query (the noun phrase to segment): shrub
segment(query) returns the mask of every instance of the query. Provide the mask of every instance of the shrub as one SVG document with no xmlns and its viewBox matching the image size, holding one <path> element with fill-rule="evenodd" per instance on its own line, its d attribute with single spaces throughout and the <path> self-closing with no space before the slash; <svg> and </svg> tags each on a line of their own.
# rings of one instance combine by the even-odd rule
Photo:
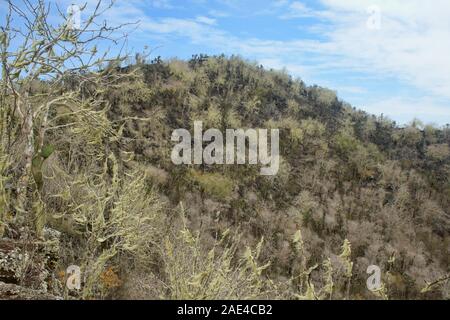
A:
<svg viewBox="0 0 450 320">
<path fill-rule="evenodd" d="M 434 144 L 436 145 L 432 145 L 428 146 L 426 153 L 429 158 L 435 161 L 443 161 L 450 157 L 450 148 L 448 144 Z"/>
</svg>

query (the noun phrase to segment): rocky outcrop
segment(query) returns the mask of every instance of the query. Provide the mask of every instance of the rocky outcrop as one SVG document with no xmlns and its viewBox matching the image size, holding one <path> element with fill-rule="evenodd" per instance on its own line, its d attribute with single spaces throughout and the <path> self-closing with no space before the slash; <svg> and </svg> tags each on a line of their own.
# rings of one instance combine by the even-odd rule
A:
<svg viewBox="0 0 450 320">
<path fill-rule="evenodd" d="M 55 277 L 55 267 L 59 258 L 59 232 L 52 230 L 44 230 L 44 238 L 40 239 L 10 239 L 6 238 L 0 239 L 0 299 L 56 299 L 61 291 L 61 284 Z"/>
</svg>

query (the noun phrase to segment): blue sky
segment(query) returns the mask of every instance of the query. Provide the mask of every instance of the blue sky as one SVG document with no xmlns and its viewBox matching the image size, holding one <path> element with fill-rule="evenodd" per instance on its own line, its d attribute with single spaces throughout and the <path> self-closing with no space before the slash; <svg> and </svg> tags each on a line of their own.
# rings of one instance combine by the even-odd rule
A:
<svg viewBox="0 0 450 320">
<path fill-rule="evenodd" d="M 337 91 L 339 97 L 356 107 L 375 114 L 385 114 L 402 125 L 416 117 L 427 123 L 442 125 L 450 122 L 450 0 L 423 1 L 419 0 L 305 0 L 299 1 L 281 0 L 117 0 L 115 7 L 105 14 L 105 19 L 114 24 L 139 20 L 139 26 L 130 34 L 128 48 L 132 51 L 142 51 L 146 45 L 152 50 L 152 56 L 175 57 L 186 59 L 197 53 L 237 55 L 262 64 L 267 68 L 284 69 L 293 76 L 300 78 L 310 85 L 317 84 Z M 78 4 L 76 0 L 59 0 L 59 4 Z M 80 4 L 87 2 L 91 8 L 96 0 L 81 0 Z"/>
</svg>

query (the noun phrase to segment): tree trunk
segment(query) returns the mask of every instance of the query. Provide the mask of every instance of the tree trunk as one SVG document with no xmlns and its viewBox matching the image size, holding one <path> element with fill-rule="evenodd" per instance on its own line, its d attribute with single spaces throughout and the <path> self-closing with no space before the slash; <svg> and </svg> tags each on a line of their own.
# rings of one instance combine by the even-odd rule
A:
<svg viewBox="0 0 450 320">
<path fill-rule="evenodd" d="M 19 172 L 19 177 L 17 189 L 17 198 L 16 209 L 19 215 L 26 213 L 27 209 L 28 201 L 28 191 L 29 181 L 31 173 L 32 162 L 34 150 L 34 144 L 33 121 L 33 110 L 26 100 L 25 103 L 25 107 L 26 109 L 24 113 L 25 117 L 24 121 L 24 125 L 22 131 L 23 136 L 26 137 L 26 142 Z"/>
</svg>

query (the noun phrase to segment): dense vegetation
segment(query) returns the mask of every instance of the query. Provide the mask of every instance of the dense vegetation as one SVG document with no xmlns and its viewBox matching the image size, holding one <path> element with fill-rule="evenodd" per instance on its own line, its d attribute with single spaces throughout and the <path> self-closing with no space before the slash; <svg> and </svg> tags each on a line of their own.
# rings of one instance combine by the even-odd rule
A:
<svg viewBox="0 0 450 320">
<path fill-rule="evenodd" d="M 32 78 L 30 73 L 13 78 L 12 63 L 4 52 L 1 102 L 0 189 L 0 281 L 57 296 L 80 298 L 201 299 L 267 298 L 306 299 L 429 298 L 448 299 L 450 187 L 450 127 L 438 128 L 415 121 L 402 128 L 386 118 L 373 116 L 353 108 L 339 99 L 333 91 L 304 83 L 280 71 L 268 70 L 237 57 L 199 55 L 188 61 L 156 59 L 148 62 L 138 55 L 133 61 L 101 61 L 93 72 L 92 65 L 46 79 L 47 69 Z M 170 159 L 172 130 L 180 128 L 192 129 L 194 121 L 202 120 L 205 128 L 280 128 L 281 167 L 277 176 L 261 177 L 257 166 L 246 165 L 209 166 L 205 165 L 175 166 Z M 382 270 L 383 287 L 377 292 L 369 292 L 366 287 L 368 265 L 379 265 Z M 80 265 L 83 274 L 81 290 L 68 290 L 65 286 L 68 276 L 65 271 L 69 265 Z M 60 41 L 77 42 L 66 34 Z"/>
</svg>

